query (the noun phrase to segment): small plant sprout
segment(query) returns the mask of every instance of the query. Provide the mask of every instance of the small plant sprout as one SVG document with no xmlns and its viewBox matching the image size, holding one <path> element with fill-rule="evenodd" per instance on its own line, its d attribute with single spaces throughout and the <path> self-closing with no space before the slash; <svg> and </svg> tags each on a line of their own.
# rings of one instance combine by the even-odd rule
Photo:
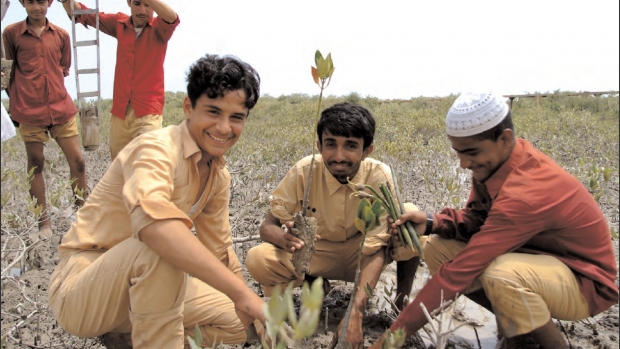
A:
<svg viewBox="0 0 620 349">
<path fill-rule="evenodd" d="M 311 146 L 312 150 L 312 157 L 308 172 L 308 176 L 301 208 L 301 212 L 294 215 L 294 227 L 291 231 L 292 234 L 304 242 L 303 248 L 294 251 L 292 261 L 296 271 L 300 276 L 308 272 L 308 266 L 314 252 L 314 243 L 316 239 L 316 218 L 307 216 L 309 196 L 312 180 L 312 171 L 315 158 L 316 129 L 320 114 L 323 91 L 330 83 L 334 68 L 330 53 L 324 58 L 318 49 L 315 53 L 315 61 L 316 67 L 311 67 L 312 76 L 316 84 L 319 86 L 320 90 L 314 125 L 315 125 Z"/>
<path fill-rule="evenodd" d="M 264 311 L 266 318 L 266 333 L 271 342 L 271 347 L 265 337 L 261 338 L 261 344 L 264 349 L 283 349 L 296 343 L 314 334 L 318 326 L 324 295 L 323 284 L 323 280 L 320 276 L 310 286 L 306 281 L 302 287 L 300 316 L 297 318 L 293 304 L 292 283 L 286 288 L 282 295 L 279 284 L 276 286 L 273 293 L 268 302 L 264 304 Z M 287 319 L 290 326 L 286 323 Z"/>
<path fill-rule="evenodd" d="M 31 196 L 27 196 L 27 207 L 28 211 L 32 213 L 37 221 L 38 221 L 41 216 L 43 210 L 43 206 L 38 204 L 35 196 L 29 197 Z"/>
<path fill-rule="evenodd" d="M 382 349 L 396 349 L 401 347 L 404 343 L 406 339 L 405 333 L 402 329 L 398 329 L 392 333 L 389 328 L 385 332 L 383 341 L 382 345 Z"/>
<path fill-rule="evenodd" d="M 320 51 L 318 49 L 315 53 L 315 61 L 316 67 L 311 67 L 311 72 L 315 83 L 319 86 L 320 90 L 314 125 L 315 125 L 315 129 L 313 133 L 312 148 L 312 158 L 309 170 L 308 181 L 306 186 L 302 208 L 302 214 L 305 218 L 307 210 L 312 173 L 312 169 L 315 158 L 316 129 L 320 115 L 323 91 L 330 84 L 332 75 L 335 69 L 331 57 L 331 53 L 324 59 Z"/>
<path fill-rule="evenodd" d="M 276 286 L 270 299 L 262 306 L 266 318 L 265 334 L 259 339 L 263 349 L 282 349 L 292 347 L 303 339 L 313 335 L 317 328 L 324 298 L 323 280 L 320 276 L 310 286 L 306 281 L 302 287 L 300 315 L 297 319 L 293 302 L 292 283 L 282 293 L 280 285 Z M 194 338 L 187 336 L 191 349 L 201 349 L 202 335 L 197 324 L 194 330 Z M 248 337 L 248 341 L 256 340 L 256 333 L 254 329 Z M 214 338 L 212 349 L 220 347 L 222 342 L 218 343 Z"/>
<path fill-rule="evenodd" d="M 194 338 L 193 338 L 188 335 L 187 338 L 191 349 L 201 349 L 200 343 L 201 345 L 202 341 L 202 334 L 199 328 L 198 324 L 196 324 L 194 330 Z M 217 344 L 217 336 L 215 336 L 211 349 L 215 349 L 220 347 L 222 344 L 221 340 L 219 344 Z"/>
<path fill-rule="evenodd" d="M 356 227 L 363 235 L 360 244 L 353 288 L 347 309 L 343 321 L 342 326 L 335 349 L 346 349 L 351 348 L 351 344 L 346 338 L 349 323 L 355 296 L 359 288 L 359 282 L 362 256 L 361 252 L 367 231 L 371 230 L 380 225 L 379 218 L 385 211 L 379 202 L 375 200 L 372 205 L 369 200 L 368 193 L 360 192 L 353 194 L 363 193 L 361 195 L 362 199 L 359 204 L 357 210 L 357 216 L 354 223 Z M 364 289 L 368 296 L 372 298 L 372 291 L 368 283 Z M 354 185 L 357 188 L 361 188 L 360 184 Z M 349 183 L 353 184 L 350 180 Z"/>
</svg>

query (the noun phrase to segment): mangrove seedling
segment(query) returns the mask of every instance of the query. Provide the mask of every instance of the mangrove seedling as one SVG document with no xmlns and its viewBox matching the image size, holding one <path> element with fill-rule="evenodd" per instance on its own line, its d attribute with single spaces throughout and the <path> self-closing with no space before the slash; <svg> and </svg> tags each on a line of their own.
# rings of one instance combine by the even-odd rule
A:
<svg viewBox="0 0 620 349">
<path fill-rule="evenodd" d="M 323 91 L 330 84 L 332 75 L 335 70 L 330 53 L 324 59 L 319 50 L 315 51 L 315 61 L 316 67 L 311 67 L 311 73 L 315 83 L 319 86 L 320 90 L 314 125 L 315 127 L 313 134 L 312 147 L 312 156 L 307 179 L 301 211 L 294 215 L 294 227 L 290 230 L 292 234 L 304 242 L 303 247 L 293 253 L 292 262 L 298 275 L 300 276 L 308 272 L 308 265 L 314 253 L 314 243 L 316 239 L 316 231 L 317 227 L 315 217 L 307 217 L 309 196 L 312 180 L 312 171 L 315 158 L 316 129 L 320 113 Z"/>
</svg>

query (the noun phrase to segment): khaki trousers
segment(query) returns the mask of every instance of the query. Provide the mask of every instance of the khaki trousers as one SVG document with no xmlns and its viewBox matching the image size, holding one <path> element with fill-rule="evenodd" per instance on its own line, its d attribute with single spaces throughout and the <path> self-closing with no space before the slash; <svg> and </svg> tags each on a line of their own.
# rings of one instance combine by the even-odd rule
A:
<svg viewBox="0 0 620 349">
<path fill-rule="evenodd" d="M 245 262 L 246 266 L 251 276 L 263 286 L 265 296 L 270 296 L 275 285 L 288 285 L 292 280 L 295 288 L 303 285 L 305 275 L 297 278 L 292 261 L 292 254 L 270 243 L 263 243 L 249 249 Z M 341 280 L 351 282 L 355 281 L 355 275 L 362 234 L 358 235 L 344 242 L 332 242 L 319 240 L 315 242 L 315 252 L 310 262 L 308 275 L 316 277 L 321 277 L 334 280 Z M 408 260 L 420 254 L 416 251 L 412 251 L 401 243 L 392 239 L 386 251 L 386 266 L 394 260 L 399 261 Z M 417 206 L 410 203 L 404 203 L 406 212 L 418 210 Z"/>
<path fill-rule="evenodd" d="M 468 293 L 483 289 L 493 308 L 499 332 L 507 338 L 528 333 L 546 324 L 551 318 L 574 321 L 589 317 L 589 307 L 586 300 L 572 271 L 564 264 L 553 256 L 516 253 L 507 253 L 496 258 L 464 293 Z M 466 242 L 444 239 L 437 235 L 430 235 L 423 246 L 425 261 L 432 276 L 444 262 L 452 260 L 466 246 Z"/>
<path fill-rule="evenodd" d="M 295 287 L 302 286 L 305 274 L 297 278 L 292 261 L 292 253 L 270 243 L 262 243 L 249 250 L 245 262 L 251 276 L 262 285 L 266 296 L 270 296 L 275 285 L 281 284 L 285 286 L 292 281 Z M 357 267 L 357 260 L 362 234 L 358 235 L 344 242 L 332 242 L 319 240 L 315 242 L 315 252 L 310 262 L 308 274 L 315 277 L 321 277 L 334 280 L 354 281 Z"/>
<path fill-rule="evenodd" d="M 155 348 L 172 349 L 183 348 L 187 335 L 193 336 L 195 324 L 199 325 L 203 338 L 202 346 L 212 346 L 213 342 L 232 344 L 244 343 L 246 339 L 245 330 L 235 312 L 233 303 L 223 294 L 197 279 L 190 277 L 163 260 L 142 242 L 133 238 L 129 238 L 107 251 L 81 251 L 62 258 L 50 280 L 49 297 L 50 307 L 60 326 L 68 332 L 79 337 L 96 337 L 108 332 L 131 333 L 133 347 L 137 349 Z"/>
<path fill-rule="evenodd" d="M 113 115 L 111 115 L 110 125 L 109 148 L 111 160 L 114 160 L 120 151 L 132 140 L 140 135 L 153 130 L 161 129 L 163 120 L 162 115 L 150 114 L 139 117 L 137 117 L 133 107 L 129 105 L 125 115 L 125 119 L 121 119 Z"/>
</svg>

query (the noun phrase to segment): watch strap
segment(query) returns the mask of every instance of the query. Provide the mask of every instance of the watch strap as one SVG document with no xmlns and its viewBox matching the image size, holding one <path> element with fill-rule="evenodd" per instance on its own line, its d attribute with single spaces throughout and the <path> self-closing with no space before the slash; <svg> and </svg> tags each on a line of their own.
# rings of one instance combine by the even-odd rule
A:
<svg viewBox="0 0 620 349">
<path fill-rule="evenodd" d="M 434 218 L 432 214 L 427 212 L 426 230 L 425 231 L 424 235 L 428 235 L 432 232 L 433 226 Z"/>
</svg>

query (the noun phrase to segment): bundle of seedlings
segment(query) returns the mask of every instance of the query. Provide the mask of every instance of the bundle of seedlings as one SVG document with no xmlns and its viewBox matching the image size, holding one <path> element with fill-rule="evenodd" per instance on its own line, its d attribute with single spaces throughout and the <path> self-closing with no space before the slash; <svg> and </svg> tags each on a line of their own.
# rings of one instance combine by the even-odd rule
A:
<svg viewBox="0 0 620 349">
<path fill-rule="evenodd" d="M 380 225 L 378 211 L 387 212 L 394 221 L 398 220 L 400 215 L 405 212 L 404 204 L 401 198 L 395 171 L 390 167 L 392 178 L 394 185 L 394 193 L 391 189 L 389 185 L 385 183 L 381 183 L 379 187 L 379 192 L 373 187 L 369 185 L 349 182 L 354 188 L 356 196 L 362 199 L 358 207 L 357 214 L 359 218 L 363 221 L 373 213 L 376 217 L 376 226 Z M 398 237 L 400 241 L 412 250 L 417 250 L 422 258 L 424 258 L 418 235 L 410 221 L 407 221 L 403 224 L 398 226 Z M 365 192 L 366 189 L 372 193 Z"/>
<path fill-rule="evenodd" d="M 367 232 L 372 230 L 381 225 L 381 219 L 386 211 L 395 222 L 403 211 L 405 211 L 404 205 L 401 201 L 396 178 L 393 171 L 390 170 L 395 187 L 396 197 L 395 199 L 392 189 L 385 183 L 380 183 L 379 187 L 380 193 L 372 186 L 365 184 L 349 182 L 355 190 L 354 195 L 362 199 L 358 205 L 356 217 L 354 222 L 357 229 L 363 234 L 358 252 L 358 256 L 357 265 L 351 299 L 349 302 L 335 349 L 347 349 L 351 348 L 351 344 L 346 338 L 350 317 L 352 310 L 354 296 L 357 292 L 360 286 L 359 281 L 361 271 L 362 249 L 366 236 Z M 404 227 L 399 225 L 399 239 L 412 249 L 417 248 L 421 255 L 421 248 L 417 234 L 411 223 L 407 221 Z M 400 333 L 390 334 L 390 340 L 384 342 L 384 348 L 399 347 L 405 339 L 404 334 Z M 372 290 L 369 284 L 365 284 L 363 289 L 369 297 L 372 297 Z M 367 188 L 371 193 L 364 192 Z"/>
<path fill-rule="evenodd" d="M 291 230 L 291 234 L 303 241 L 305 245 L 293 253 L 292 262 L 298 275 L 300 276 L 308 272 L 308 266 L 315 250 L 315 245 L 317 225 L 315 217 L 307 217 L 309 196 L 312 180 L 312 171 L 315 159 L 316 127 L 318 123 L 321 107 L 323 90 L 330 84 L 334 68 L 330 53 L 324 58 L 318 49 L 315 53 L 315 61 L 316 67 L 311 67 L 311 71 L 314 81 L 320 88 L 320 92 L 316 114 L 315 123 L 315 130 L 313 134 L 312 149 L 312 158 L 309 168 L 309 172 L 305 189 L 303 202 L 301 212 L 294 214 L 294 225 Z"/>
</svg>

